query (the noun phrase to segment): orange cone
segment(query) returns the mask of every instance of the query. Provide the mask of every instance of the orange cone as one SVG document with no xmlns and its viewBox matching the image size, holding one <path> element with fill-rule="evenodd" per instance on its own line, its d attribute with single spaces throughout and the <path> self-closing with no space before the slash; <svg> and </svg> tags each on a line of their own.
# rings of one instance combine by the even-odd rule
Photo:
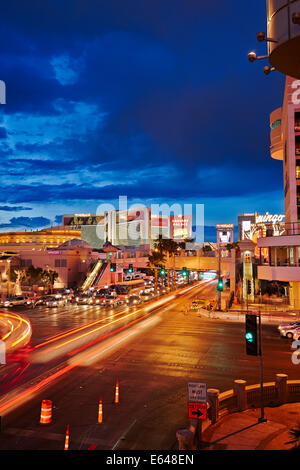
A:
<svg viewBox="0 0 300 470">
<path fill-rule="evenodd" d="M 116 382 L 115 393 L 115 403 L 119 403 L 119 383 L 118 378 Z"/>
<path fill-rule="evenodd" d="M 102 398 L 101 396 L 99 402 L 98 417 L 98 423 L 102 423 L 103 416 L 102 409 Z"/>
<path fill-rule="evenodd" d="M 50 400 L 43 400 L 42 403 L 41 407 L 40 422 L 42 424 L 50 424 L 52 420 L 52 401 Z"/>
<path fill-rule="evenodd" d="M 69 450 L 69 425 L 68 423 L 67 427 L 65 439 L 65 443 L 64 450 Z"/>
</svg>

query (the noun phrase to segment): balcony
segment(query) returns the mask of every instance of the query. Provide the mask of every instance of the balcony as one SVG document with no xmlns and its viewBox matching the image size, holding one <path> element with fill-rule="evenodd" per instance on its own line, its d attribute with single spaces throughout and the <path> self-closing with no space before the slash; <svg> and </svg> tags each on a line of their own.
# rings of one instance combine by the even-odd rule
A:
<svg viewBox="0 0 300 470">
<path fill-rule="evenodd" d="M 300 223 L 295 222 L 291 223 L 283 222 L 278 222 L 280 223 L 269 224 L 265 224 L 266 229 L 265 232 L 265 236 L 268 237 L 276 237 L 289 236 L 300 235 Z M 297 200 L 297 204 L 299 204 L 300 206 L 300 196 L 298 196 Z"/>
<path fill-rule="evenodd" d="M 258 267 L 258 279 L 263 280 L 273 281 L 294 282 L 300 282 L 300 268 L 295 266 L 291 267 L 292 266 L 272 266 L 262 265 Z"/>
</svg>

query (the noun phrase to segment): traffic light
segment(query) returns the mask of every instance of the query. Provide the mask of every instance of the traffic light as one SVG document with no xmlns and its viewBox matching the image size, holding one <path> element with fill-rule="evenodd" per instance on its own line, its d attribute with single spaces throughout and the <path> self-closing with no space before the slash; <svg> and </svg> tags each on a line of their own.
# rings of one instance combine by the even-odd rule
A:
<svg viewBox="0 0 300 470">
<path fill-rule="evenodd" d="M 116 263 L 111 263 L 110 270 L 110 272 L 116 272 Z"/>
<path fill-rule="evenodd" d="M 251 286 L 251 280 L 248 279 L 246 282 L 247 282 L 247 295 L 251 295 L 252 291 Z"/>
<path fill-rule="evenodd" d="M 258 351 L 257 330 L 257 316 L 253 314 L 246 314 L 245 334 L 246 344 L 246 351 L 247 355 L 251 355 L 256 356 L 258 355 Z"/>
<path fill-rule="evenodd" d="M 217 288 L 218 291 L 221 292 L 223 291 L 223 287 L 224 287 L 223 283 L 223 279 L 221 278 L 219 278 Z"/>
<path fill-rule="evenodd" d="M 182 275 L 183 277 L 187 277 L 188 274 L 187 269 L 188 268 L 184 267 L 182 269 Z"/>
<path fill-rule="evenodd" d="M 160 275 L 164 276 L 166 273 L 166 271 L 164 267 L 162 265 L 160 268 Z"/>
<path fill-rule="evenodd" d="M 133 265 L 131 264 L 129 264 L 128 272 L 131 273 L 133 273 Z"/>
</svg>

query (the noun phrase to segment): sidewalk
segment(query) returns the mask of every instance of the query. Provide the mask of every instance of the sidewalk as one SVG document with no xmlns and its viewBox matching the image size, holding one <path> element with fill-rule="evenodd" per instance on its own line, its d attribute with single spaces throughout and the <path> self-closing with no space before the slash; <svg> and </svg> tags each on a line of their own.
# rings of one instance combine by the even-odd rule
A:
<svg viewBox="0 0 300 470">
<path fill-rule="evenodd" d="M 285 443 L 293 439 L 289 434 L 289 430 L 297 424 L 300 420 L 300 403 L 294 403 L 275 407 L 266 407 L 264 413 L 267 422 L 258 423 L 258 419 L 261 414 L 261 409 L 249 410 L 239 413 L 233 413 L 222 418 L 215 424 L 209 427 L 202 435 L 202 450 L 290 450 L 294 445 Z"/>
<path fill-rule="evenodd" d="M 245 322 L 245 315 L 247 312 L 243 310 L 235 311 L 230 310 L 228 311 L 209 311 L 200 307 L 198 314 L 200 316 L 204 316 L 208 318 L 215 319 L 231 321 L 240 322 Z M 261 315 L 262 323 L 273 324 L 278 325 L 282 322 L 287 323 L 299 320 L 299 318 L 294 314 L 279 312 L 275 314 L 268 313 L 261 311 Z M 253 308 L 252 311 L 255 310 L 259 313 L 259 309 Z"/>
</svg>

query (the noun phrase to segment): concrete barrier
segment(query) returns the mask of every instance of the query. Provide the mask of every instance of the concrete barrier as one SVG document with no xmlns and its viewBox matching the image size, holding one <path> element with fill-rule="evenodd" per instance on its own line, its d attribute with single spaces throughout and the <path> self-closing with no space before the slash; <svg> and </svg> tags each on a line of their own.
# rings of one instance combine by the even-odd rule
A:
<svg viewBox="0 0 300 470">
<path fill-rule="evenodd" d="M 188 429 L 177 431 L 176 435 L 178 442 L 179 450 L 194 450 L 201 447 L 197 441 L 197 436 L 201 436 L 198 426 L 200 425 L 203 432 L 210 426 L 226 415 L 232 413 L 245 411 L 247 409 L 260 407 L 261 393 L 260 383 L 248 386 L 245 380 L 238 379 L 234 381 L 234 389 L 220 393 L 217 389 L 207 389 L 208 405 L 208 416 L 205 421 L 191 420 Z M 295 403 L 300 401 L 300 380 L 293 380 L 289 381 L 287 374 L 277 373 L 274 382 L 263 383 L 263 390 L 264 406 L 280 406 L 287 403 Z"/>
</svg>

